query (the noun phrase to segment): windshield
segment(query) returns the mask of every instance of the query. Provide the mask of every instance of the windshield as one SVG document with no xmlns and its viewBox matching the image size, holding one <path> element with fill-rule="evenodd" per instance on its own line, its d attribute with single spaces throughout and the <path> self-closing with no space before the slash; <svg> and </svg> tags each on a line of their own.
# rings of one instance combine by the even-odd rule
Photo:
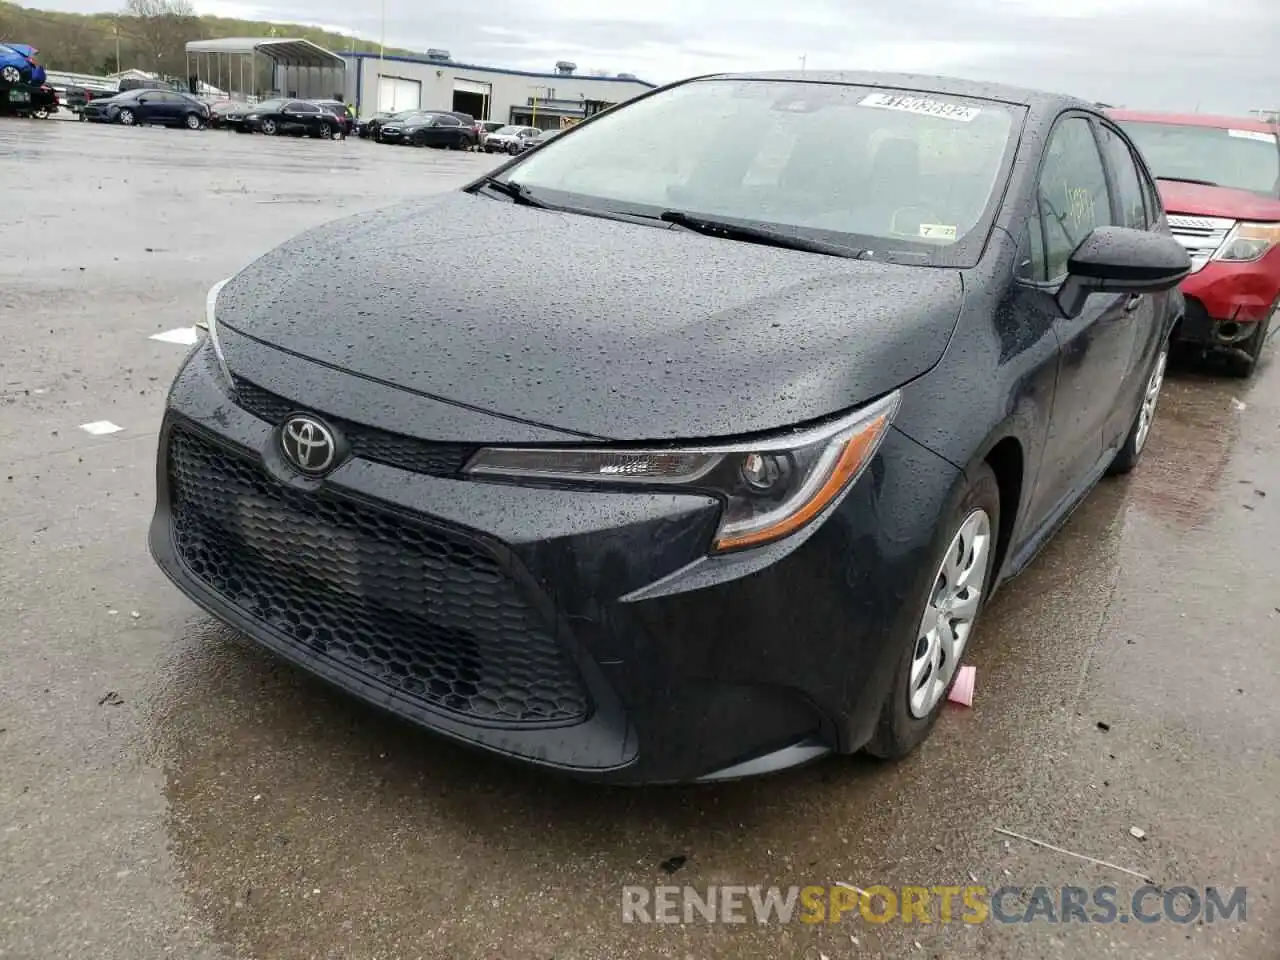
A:
<svg viewBox="0 0 1280 960">
<path fill-rule="evenodd" d="M 267 100 L 256 105 L 255 110 L 265 112 L 278 110 L 283 107 L 285 101 L 281 100 Z"/>
<path fill-rule="evenodd" d="M 508 175 L 534 195 L 558 193 L 563 204 L 651 216 L 669 210 L 785 229 L 792 234 L 870 250 L 868 255 L 914 263 L 959 265 L 976 263 L 988 233 L 1022 119 L 1022 109 L 988 101 L 848 85 L 755 80 L 705 80 L 685 84 L 608 112 L 510 169 Z"/>
<path fill-rule="evenodd" d="M 1121 125 L 1141 151 L 1155 177 L 1196 180 L 1249 191 L 1271 197 L 1280 196 L 1280 150 L 1275 133 L 1166 123 L 1122 121 Z"/>
</svg>

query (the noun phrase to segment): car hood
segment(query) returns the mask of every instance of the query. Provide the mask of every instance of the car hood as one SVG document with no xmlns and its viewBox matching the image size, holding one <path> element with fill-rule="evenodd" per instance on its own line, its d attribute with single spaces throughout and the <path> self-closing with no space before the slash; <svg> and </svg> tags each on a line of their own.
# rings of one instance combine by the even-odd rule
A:
<svg viewBox="0 0 1280 960">
<path fill-rule="evenodd" d="M 258 341 L 352 374 L 491 414 L 586 436 L 623 440 L 697 439 L 755 433 L 809 421 L 872 400 L 930 369 L 940 357 L 956 324 L 963 294 L 960 274 L 952 269 L 898 266 L 792 251 L 639 224 L 540 210 L 460 192 L 327 224 L 297 237 L 251 264 L 224 286 L 217 309 L 219 323 Z"/>
<path fill-rule="evenodd" d="M 1249 191 L 1223 187 L 1164 180 L 1158 180 L 1158 188 L 1167 211 L 1172 214 L 1220 217 L 1241 220 L 1280 221 L 1280 200 L 1269 198 Z"/>
</svg>

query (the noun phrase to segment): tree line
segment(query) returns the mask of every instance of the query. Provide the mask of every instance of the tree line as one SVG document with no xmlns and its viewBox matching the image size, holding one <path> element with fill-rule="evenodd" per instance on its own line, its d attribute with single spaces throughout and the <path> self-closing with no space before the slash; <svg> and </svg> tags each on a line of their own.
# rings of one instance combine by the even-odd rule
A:
<svg viewBox="0 0 1280 960">
<path fill-rule="evenodd" d="M 198 16 L 190 0 L 127 0 L 118 14 L 76 14 L 26 8 L 0 0 L 0 42 L 27 43 L 39 49 L 39 61 L 51 70 L 103 75 L 133 68 L 180 78 L 186 75 L 185 43 L 193 40 L 243 36 L 284 36 L 309 40 L 331 50 L 377 52 L 377 43 L 298 24 L 273 24 L 229 18 Z M 388 48 L 387 53 L 407 54 L 411 51 Z"/>
</svg>

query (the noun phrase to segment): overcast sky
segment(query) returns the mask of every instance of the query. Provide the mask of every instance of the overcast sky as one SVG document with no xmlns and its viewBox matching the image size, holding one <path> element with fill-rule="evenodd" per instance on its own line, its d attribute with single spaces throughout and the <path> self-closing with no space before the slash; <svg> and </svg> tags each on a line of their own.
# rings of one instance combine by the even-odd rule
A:
<svg viewBox="0 0 1280 960">
<path fill-rule="evenodd" d="M 415 49 L 442 47 L 464 62 L 550 71 L 559 58 L 576 62 L 582 72 L 595 68 L 629 72 L 657 83 L 724 69 L 798 69 L 803 55 L 808 69 L 859 68 L 921 71 L 1004 81 L 1069 93 L 1124 106 L 1242 113 L 1254 108 L 1280 108 L 1280 1 L 1272 0 L 938 0 L 500 0 L 385 0 L 387 44 Z M 378 40 L 380 33 L 379 0 L 194 0 L 201 13 L 312 23 Z M 121 0 L 46 0 L 26 5 L 80 11 L 119 9 Z"/>
</svg>

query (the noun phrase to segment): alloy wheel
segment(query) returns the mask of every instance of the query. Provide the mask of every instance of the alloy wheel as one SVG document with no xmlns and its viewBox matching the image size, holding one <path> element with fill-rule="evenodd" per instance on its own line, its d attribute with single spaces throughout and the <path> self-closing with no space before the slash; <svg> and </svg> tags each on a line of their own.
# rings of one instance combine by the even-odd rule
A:
<svg viewBox="0 0 1280 960">
<path fill-rule="evenodd" d="M 189 129 L 196 130 L 200 128 L 201 124 L 200 118 L 195 114 L 188 114 L 186 118 L 186 125 Z"/>
<path fill-rule="evenodd" d="M 265 135 L 272 136 L 276 135 L 277 131 L 277 126 L 274 120 L 265 120 L 262 125 L 262 130 Z"/>
<path fill-rule="evenodd" d="M 12 84 L 16 84 L 20 82 L 21 78 L 20 70 L 12 65 L 5 65 L 0 71 L 0 78 L 6 82 Z"/>
<path fill-rule="evenodd" d="M 1144 447 L 1149 434 L 1160 395 L 1167 365 L 1168 349 L 1167 345 L 1161 350 L 1149 379 L 1142 401 L 1134 442 L 1135 452 L 1140 452 Z"/>
<path fill-rule="evenodd" d="M 120 111 L 119 118 L 121 124 L 127 126 L 131 126 L 135 125 L 135 115 L 131 110 L 125 109 Z"/>
<path fill-rule="evenodd" d="M 332 129 L 328 124 L 322 124 L 319 129 L 319 135 L 321 139 L 332 139 L 333 134 Z"/>
<path fill-rule="evenodd" d="M 911 663 L 907 690 L 909 711 L 916 719 L 928 716 L 945 694 L 957 670 L 980 606 L 987 576 L 989 555 L 993 545 L 990 516 L 980 508 L 972 511 L 961 524 L 952 541 L 937 572 L 917 634 L 916 645 Z"/>
</svg>

